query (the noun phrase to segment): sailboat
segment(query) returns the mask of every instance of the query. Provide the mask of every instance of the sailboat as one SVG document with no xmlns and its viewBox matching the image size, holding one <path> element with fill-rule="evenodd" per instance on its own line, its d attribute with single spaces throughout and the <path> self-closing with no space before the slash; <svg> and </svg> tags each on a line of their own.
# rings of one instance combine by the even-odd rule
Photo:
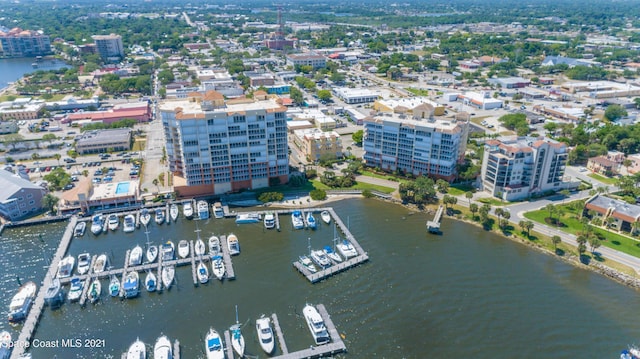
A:
<svg viewBox="0 0 640 359">
<path fill-rule="evenodd" d="M 244 338 L 241 332 L 241 326 L 238 320 L 238 314 L 237 305 L 235 306 L 236 312 L 236 324 L 230 327 L 231 337 L 232 346 L 235 352 L 242 358 L 244 355 L 245 347 L 245 343 Z"/>
<path fill-rule="evenodd" d="M 175 267 L 171 265 L 167 266 L 163 266 L 161 273 L 162 278 L 162 282 L 165 288 L 169 289 L 174 280 L 175 272 Z"/>
<path fill-rule="evenodd" d="M 89 289 L 87 293 L 87 298 L 92 304 L 98 301 L 100 297 L 102 290 L 101 284 L 99 278 L 95 278 L 90 285 Z"/>
<path fill-rule="evenodd" d="M 204 284 L 208 282 L 209 278 L 209 273 L 206 265 L 201 261 L 200 261 L 197 267 L 197 273 L 198 279 L 201 284 Z"/>
<path fill-rule="evenodd" d="M 112 274 L 110 281 L 109 288 L 109 292 L 111 296 L 111 297 L 115 297 L 119 295 L 120 291 L 120 282 L 116 276 Z"/>
<path fill-rule="evenodd" d="M 157 288 L 157 279 L 153 271 L 148 271 L 146 276 L 145 279 L 145 287 L 148 292 L 154 292 Z"/>
<path fill-rule="evenodd" d="M 174 203 L 170 205 L 170 216 L 171 220 L 175 222 L 177 219 L 179 212 L 178 206 Z"/>
</svg>

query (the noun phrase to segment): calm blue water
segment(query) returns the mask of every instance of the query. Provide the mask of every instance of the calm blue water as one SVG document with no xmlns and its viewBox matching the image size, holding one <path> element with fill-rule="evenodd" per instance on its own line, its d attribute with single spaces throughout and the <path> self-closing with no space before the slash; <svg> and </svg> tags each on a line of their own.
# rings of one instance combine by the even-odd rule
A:
<svg viewBox="0 0 640 359">
<path fill-rule="evenodd" d="M 130 185 L 130 182 L 119 182 L 117 185 L 115 192 L 115 194 L 117 194 L 128 193 Z"/>
<path fill-rule="evenodd" d="M 62 62 L 58 61 L 54 63 L 49 60 L 42 60 L 40 67 L 36 69 L 32 65 L 36 60 L 33 58 L 13 58 L 11 59 L 0 59 L 0 89 L 7 87 L 9 82 L 14 82 L 21 78 L 26 74 L 36 71 L 40 69 L 45 70 L 56 69 L 68 66 Z"/>
</svg>

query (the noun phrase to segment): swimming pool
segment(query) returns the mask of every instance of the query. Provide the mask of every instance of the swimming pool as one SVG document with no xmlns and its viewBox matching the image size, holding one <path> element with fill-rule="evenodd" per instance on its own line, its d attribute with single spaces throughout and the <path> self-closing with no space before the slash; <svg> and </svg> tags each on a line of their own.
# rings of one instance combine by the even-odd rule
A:
<svg viewBox="0 0 640 359">
<path fill-rule="evenodd" d="M 128 193 L 130 185 L 130 182 L 120 182 L 119 184 L 118 182 L 115 192 L 115 194 L 119 194 Z"/>
</svg>

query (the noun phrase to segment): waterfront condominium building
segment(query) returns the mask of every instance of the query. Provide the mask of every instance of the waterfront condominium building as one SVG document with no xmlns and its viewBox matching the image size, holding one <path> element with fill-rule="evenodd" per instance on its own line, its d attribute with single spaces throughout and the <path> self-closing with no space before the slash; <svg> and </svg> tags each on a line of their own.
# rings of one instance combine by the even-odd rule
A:
<svg viewBox="0 0 640 359">
<path fill-rule="evenodd" d="M 386 171 L 400 171 L 417 175 L 426 175 L 451 181 L 457 176 L 456 166 L 464 157 L 468 132 L 468 114 L 460 113 L 456 119 L 448 120 L 434 119 L 433 110 L 425 107 L 422 112 L 414 109 L 412 118 L 403 113 L 386 113 L 368 117 L 363 120 L 364 130 L 363 146 L 365 151 L 364 158 L 367 166 L 376 167 Z"/>
<path fill-rule="evenodd" d="M 209 91 L 203 95 L 199 93 L 191 93 L 188 98 L 163 102 L 159 107 L 167 142 L 166 147 L 170 168 L 174 175 L 174 188 L 181 196 L 214 195 L 266 187 L 272 184 L 288 182 L 289 172 L 286 115 L 287 108 L 264 96 L 256 96 L 252 99 L 225 100 L 219 92 Z"/>
<path fill-rule="evenodd" d="M 505 138 L 498 140 L 486 140 L 481 173 L 482 187 L 494 196 L 509 201 L 517 200 L 551 191 L 558 191 L 573 185 L 569 182 L 563 182 L 564 173 L 568 152 L 567 146 L 563 143 L 550 140 L 541 140 L 530 138 L 516 138 L 510 139 Z"/>
<path fill-rule="evenodd" d="M 0 32 L 0 56 L 5 57 L 34 57 L 47 55 L 51 53 L 50 37 L 37 31 L 23 30 L 19 28 L 14 28 L 7 32 Z"/>
<path fill-rule="evenodd" d="M 96 35 L 92 36 L 98 53 L 104 61 L 118 61 L 124 57 L 124 49 L 122 39 L 120 35 L 112 34 L 108 35 Z"/>
</svg>

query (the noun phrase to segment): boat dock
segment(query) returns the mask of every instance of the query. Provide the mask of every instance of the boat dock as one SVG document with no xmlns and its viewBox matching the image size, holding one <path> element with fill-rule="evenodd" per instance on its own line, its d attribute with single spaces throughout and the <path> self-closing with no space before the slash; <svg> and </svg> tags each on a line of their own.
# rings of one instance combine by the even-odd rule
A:
<svg viewBox="0 0 640 359">
<path fill-rule="evenodd" d="M 432 221 L 428 221 L 426 225 L 427 229 L 429 233 L 440 233 L 440 225 L 444 210 L 444 206 L 440 205 Z"/>
<path fill-rule="evenodd" d="M 226 235 L 223 235 L 219 237 L 220 239 L 220 245 L 222 253 L 225 266 L 225 278 L 232 280 L 235 279 L 234 268 L 233 270 L 232 262 L 228 247 L 227 239 Z"/>
<path fill-rule="evenodd" d="M 225 344 L 224 349 L 226 353 L 226 357 L 229 358 L 234 359 L 234 351 L 231 342 L 231 338 L 229 330 L 225 330 L 223 334 Z"/>
<path fill-rule="evenodd" d="M 276 337 L 277 337 L 280 348 L 284 356 L 285 355 L 289 353 L 280 325 L 279 324 L 279 323 L 277 315 L 274 312 L 271 317 L 275 328 Z"/>
<path fill-rule="evenodd" d="M 176 339 L 173 344 L 173 354 L 172 359 L 180 359 L 180 343 L 178 339 Z"/>
</svg>

